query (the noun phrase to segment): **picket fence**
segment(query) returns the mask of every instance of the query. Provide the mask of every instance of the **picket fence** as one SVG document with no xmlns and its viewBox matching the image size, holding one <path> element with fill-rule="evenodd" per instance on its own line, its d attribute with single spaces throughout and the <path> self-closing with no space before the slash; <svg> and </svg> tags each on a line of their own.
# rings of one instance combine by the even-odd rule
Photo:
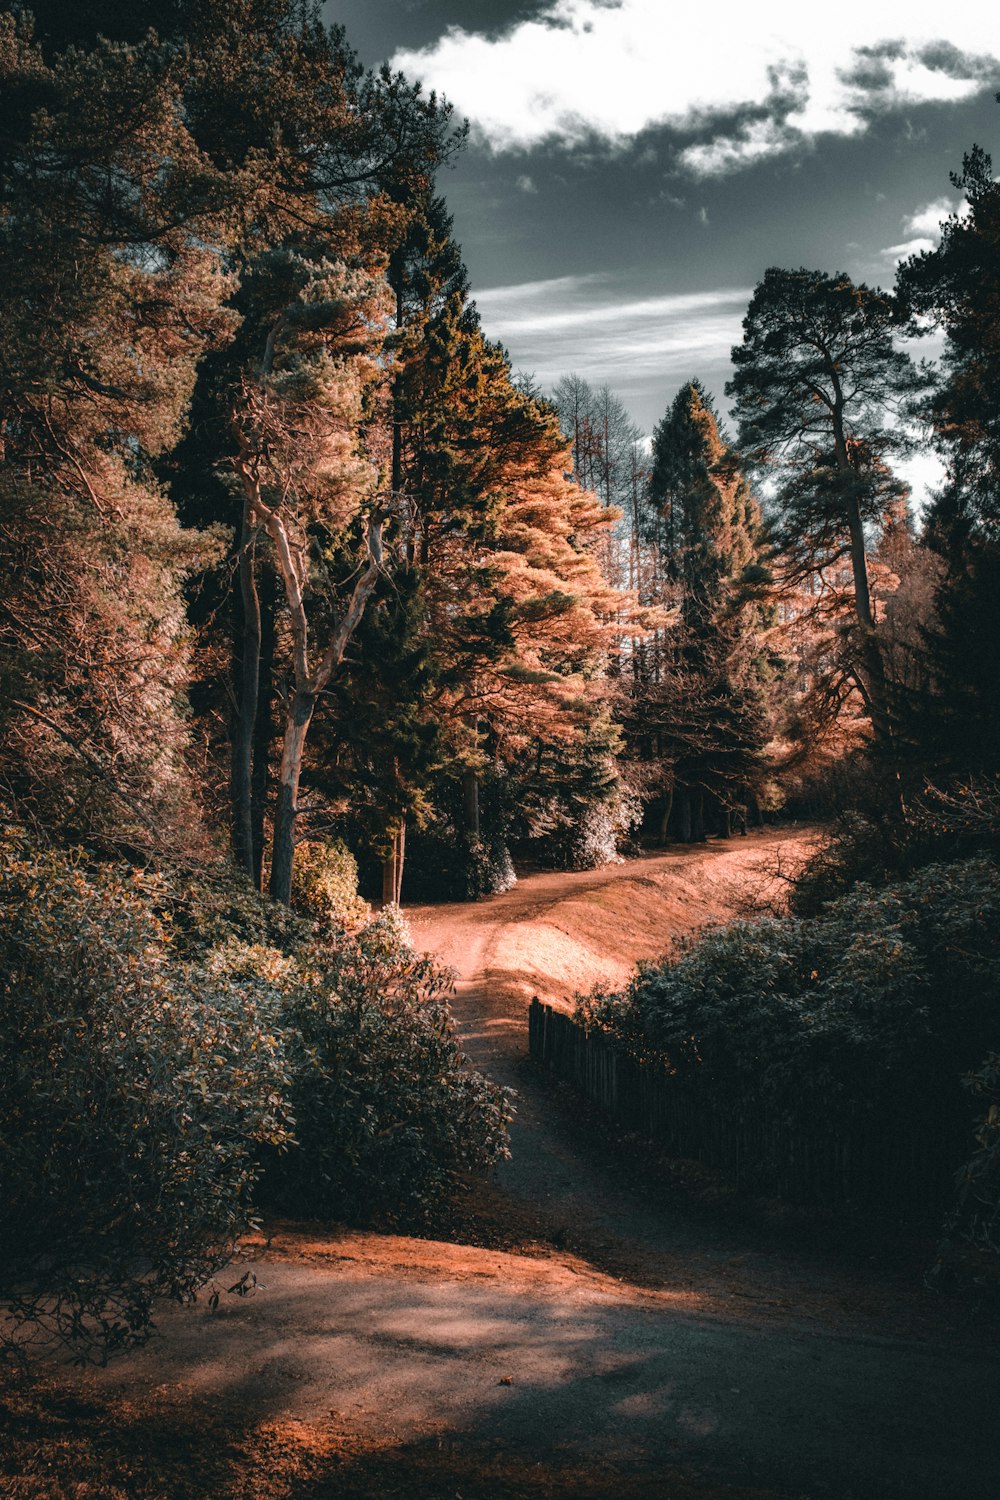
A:
<svg viewBox="0 0 1000 1500">
<path fill-rule="evenodd" d="M 529 1007 L 529 1043 L 531 1059 L 583 1094 L 625 1130 L 658 1142 L 672 1155 L 701 1162 L 723 1173 L 738 1189 L 778 1196 L 791 1203 L 834 1209 L 873 1209 L 909 1217 L 938 1216 L 954 1198 L 954 1173 L 971 1143 L 956 1118 L 923 1119 L 918 1130 L 910 1120 L 837 1125 L 826 1117 L 814 1135 L 790 1129 L 787 1121 L 760 1109 L 718 1109 L 668 1073 L 660 1062 L 635 1060 L 598 1031 L 588 1032 L 568 1015 L 536 1000 Z"/>
</svg>

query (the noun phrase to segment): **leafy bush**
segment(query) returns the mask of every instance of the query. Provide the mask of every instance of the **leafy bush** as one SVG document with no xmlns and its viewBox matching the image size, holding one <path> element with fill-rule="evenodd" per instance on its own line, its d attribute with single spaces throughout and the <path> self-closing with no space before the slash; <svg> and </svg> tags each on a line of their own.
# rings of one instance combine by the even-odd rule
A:
<svg viewBox="0 0 1000 1500">
<path fill-rule="evenodd" d="M 756 1110 L 808 1139 L 836 1138 L 857 1125 L 878 1134 L 955 1137 L 965 1117 L 958 1077 L 1000 1041 L 1000 873 L 990 861 L 974 860 L 952 865 L 928 866 L 908 879 L 880 890 L 860 884 L 809 921 L 794 917 L 732 924 L 705 937 L 673 966 L 645 966 L 624 994 L 594 997 L 580 1007 L 583 1023 L 600 1028 L 636 1057 L 656 1057 L 684 1085 L 723 1114 Z M 775 1161 L 759 1162 L 762 1182 L 774 1179 Z"/>
<path fill-rule="evenodd" d="M 268 1200 L 288 1213 L 325 1216 L 353 1222 L 422 1222 L 466 1172 L 485 1170 L 505 1154 L 512 1095 L 469 1068 L 456 1042 L 446 1001 L 452 982 L 450 972 L 412 950 L 399 911 L 390 907 L 354 937 L 333 948 L 314 948 L 284 991 L 282 1021 L 292 1074 L 290 1099 L 299 1148 L 283 1155 L 269 1154 Z"/>
<path fill-rule="evenodd" d="M 865 798 L 858 798 L 859 805 L 841 815 L 823 845 L 797 879 L 792 892 L 792 909 L 806 917 L 820 911 L 827 902 L 837 899 L 859 881 L 876 884 L 904 877 L 923 867 L 983 855 L 995 860 L 1000 853 L 1000 778 L 969 778 L 953 785 L 926 786 L 920 796 L 910 800 L 905 815 L 893 810 L 893 791 L 872 776 Z"/>
<path fill-rule="evenodd" d="M 440 777 L 434 788 L 433 811 L 408 833 L 404 890 L 410 900 L 475 900 L 510 889 L 517 882 L 508 842 L 514 792 L 508 777 L 500 770 L 492 767 L 480 777 L 479 795 L 481 834 L 472 834 L 466 825 L 462 784 L 455 778 Z"/>
<path fill-rule="evenodd" d="M 243 871 L 228 863 L 189 869 L 183 867 L 163 872 L 163 908 L 169 915 L 172 943 L 177 954 L 184 959 L 202 959 L 216 949 L 234 941 L 291 954 L 312 937 L 314 924 L 301 914 L 259 893 Z"/>
<path fill-rule="evenodd" d="M 964 1082 L 984 1110 L 975 1125 L 976 1149 L 957 1174 L 958 1200 L 956 1210 L 948 1226 L 950 1236 L 965 1239 L 976 1249 L 992 1256 L 1000 1256 L 1000 1052 L 991 1052 L 979 1069 L 967 1076 Z"/>
<path fill-rule="evenodd" d="M 358 869 L 356 860 L 341 838 L 333 841 L 311 841 L 300 844 L 296 849 L 294 870 L 293 899 L 294 905 L 319 921 L 348 929 L 356 928 L 370 916 L 370 906 L 358 894 Z"/>
<path fill-rule="evenodd" d="M 186 1300 L 231 1256 L 236 1239 L 253 1223 L 250 1204 L 260 1145 L 280 1146 L 289 1138 L 282 1103 L 286 1080 L 277 1025 L 279 989 L 261 970 L 249 995 L 223 961 L 181 963 L 160 914 L 169 894 L 160 880 L 107 868 L 88 870 L 79 856 L 31 850 L 8 841 L 0 846 L 0 1197 L 0 1303 L 11 1314 L 4 1337 L 8 1348 L 23 1348 L 36 1336 L 64 1344 L 79 1357 L 102 1356 L 147 1337 L 155 1298 Z"/>
</svg>

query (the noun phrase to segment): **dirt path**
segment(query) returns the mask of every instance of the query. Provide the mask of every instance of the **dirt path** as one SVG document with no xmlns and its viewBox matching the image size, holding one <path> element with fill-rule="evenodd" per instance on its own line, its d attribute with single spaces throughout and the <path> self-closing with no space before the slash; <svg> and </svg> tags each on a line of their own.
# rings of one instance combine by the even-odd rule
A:
<svg viewBox="0 0 1000 1500">
<path fill-rule="evenodd" d="M 891 1224 L 874 1230 L 741 1202 L 690 1164 L 649 1163 L 649 1153 L 617 1140 L 607 1123 L 572 1091 L 538 1073 L 527 1060 L 527 1004 L 532 994 L 569 1009 L 575 992 L 624 984 L 639 960 L 658 957 L 709 924 L 784 901 L 787 874 L 800 866 L 815 843 L 815 832 L 806 828 L 654 854 L 595 872 L 535 874 L 489 902 L 412 908 L 408 914 L 416 946 L 440 954 L 458 973 L 453 1009 L 464 1045 L 477 1066 L 519 1094 L 511 1135 L 511 1159 L 498 1169 L 495 1191 L 480 1198 L 480 1215 L 506 1233 L 498 1242 L 550 1254 L 566 1251 L 628 1284 L 688 1297 L 703 1312 L 730 1318 L 748 1315 L 867 1335 L 942 1340 L 963 1332 L 975 1340 L 976 1313 L 925 1291 L 921 1275 L 933 1252 L 933 1241 L 894 1233 Z"/>
<path fill-rule="evenodd" d="M 495 1077 L 521 1092 L 511 1160 L 469 1208 L 469 1245 L 285 1226 L 260 1266 L 257 1296 L 165 1316 L 162 1338 L 130 1361 L 49 1384 L 20 1415 L 15 1402 L 0 1436 L 0 1493 L 16 1500 L 374 1500 L 541 1500 L 565 1496 L 677 1500 L 995 1500 L 1000 1484 L 995 1438 L 997 1358 L 966 1309 L 921 1292 L 917 1266 L 901 1264 L 898 1243 L 812 1225 L 707 1191 L 704 1182 L 650 1167 L 562 1088 L 550 1086 L 526 1064 L 525 996 L 559 998 L 578 985 L 619 982 L 635 959 L 661 952 L 675 935 L 726 915 L 746 891 L 751 867 L 802 857 L 805 833 L 790 842 L 767 835 L 691 853 L 670 853 L 579 876 L 536 875 L 486 904 L 417 909 L 409 913 L 417 946 L 439 951 L 460 973 L 455 1011 L 470 1054 Z"/>
</svg>

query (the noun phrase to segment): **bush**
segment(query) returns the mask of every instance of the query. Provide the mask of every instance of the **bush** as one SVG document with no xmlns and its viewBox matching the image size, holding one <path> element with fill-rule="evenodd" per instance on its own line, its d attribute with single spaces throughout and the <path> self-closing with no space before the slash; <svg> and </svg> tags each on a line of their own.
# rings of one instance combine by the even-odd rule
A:
<svg viewBox="0 0 1000 1500">
<path fill-rule="evenodd" d="M 299 1148 L 280 1157 L 270 1153 L 266 1187 L 269 1201 L 285 1212 L 357 1222 L 423 1223 L 466 1172 L 485 1170 L 506 1154 L 512 1095 L 469 1068 L 456 1042 L 446 1001 L 452 982 L 450 972 L 412 951 L 398 910 L 390 908 L 336 949 L 315 947 L 284 992 L 282 1021 L 292 1074 L 290 1099 Z"/>
<path fill-rule="evenodd" d="M 454 778 L 441 777 L 434 787 L 433 812 L 408 832 L 404 889 L 409 900 L 476 900 L 487 895 L 503 893 L 517 882 L 507 840 L 512 813 L 513 790 L 508 777 L 493 767 L 481 777 L 479 791 L 481 830 L 477 836 L 466 827 L 462 783 Z"/>
<path fill-rule="evenodd" d="M 920 796 L 910 800 L 905 815 L 893 810 L 893 794 L 874 776 L 860 805 L 840 816 L 822 847 L 796 880 L 792 894 L 792 908 L 800 915 L 809 916 L 821 911 L 824 905 L 846 893 L 858 881 L 879 885 L 905 877 L 928 865 L 948 863 L 977 856 L 995 859 L 1000 855 L 1000 778 L 969 778 L 960 783 L 938 786 L 926 785 Z"/>
<path fill-rule="evenodd" d="M 947 1152 L 966 1119 L 958 1078 L 1000 1040 L 1000 871 L 986 859 L 931 867 L 882 890 L 859 884 L 809 922 L 795 917 L 738 923 L 709 934 L 673 966 L 645 966 L 624 994 L 594 997 L 580 1007 L 583 1023 L 602 1029 L 635 1057 L 655 1057 L 687 1088 L 722 1115 L 758 1113 L 807 1140 L 837 1140 L 858 1126 L 873 1138 L 941 1139 Z M 759 1161 L 761 1183 L 774 1185 L 776 1160 Z"/>
<path fill-rule="evenodd" d="M 225 961 L 180 962 L 161 915 L 168 894 L 161 880 L 106 868 L 88 871 L 79 855 L 32 851 L 8 841 L 0 846 L 0 1172 L 0 1302 L 11 1315 L 3 1337 L 8 1349 L 23 1350 L 34 1337 L 65 1345 L 79 1358 L 100 1357 L 147 1337 L 156 1298 L 187 1300 L 230 1258 L 239 1235 L 252 1225 L 251 1198 L 261 1144 L 277 1148 L 289 1138 L 281 1103 L 286 1081 L 276 1021 L 280 988 L 259 971 L 251 997 L 226 969 Z"/>
<path fill-rule="evenodd" d="M 1000 1256 L 1000 1052 L 991 1052 L 978 1070 L 968 1075 L 964 1081 L 983 1111 L 975 1125 L 976 1149 L 957 1174 L 958 1200 L 956 1210 L 947 1227 L 950 1239 L 960 1238 L 971 1244 L 974 1249 L 993 1257 Z"/>
<path fill-rule="evenodd" d="M 341 838 L 333 841 L 312 841 L 299 844 L 295 854 L 293 888 L 293 904 L 313 918 L 326 924 L 350 930 L 356 928 L 371 916 L 371 908 L 358 894 L 358 869 L 356 860 Z"/>
</svg>

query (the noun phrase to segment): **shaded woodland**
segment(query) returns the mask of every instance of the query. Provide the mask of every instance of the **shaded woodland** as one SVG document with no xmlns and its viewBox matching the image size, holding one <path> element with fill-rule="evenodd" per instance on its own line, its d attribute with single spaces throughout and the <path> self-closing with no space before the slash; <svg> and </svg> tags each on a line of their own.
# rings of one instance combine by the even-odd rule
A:
<svg viewBox="0 0 1000 1500">
<path fill-rule="evenodd" d="M 0 283 L 6 335 L 0 350 L 0 806 L 4 809 L 0 1133 L 5 1143 L 0 1291 L 20 1337 L 40 1325 L 72 1347 L 118 1348 L 145 1336 L 157 1296 L 190 1297 L 260 1208 L 420 1223 L 469 1170 L 484 1170 L 503 1153 L 510 1097 L 463 1066 L 446 1007 L 447 976 L 411 951 L 397 908 L 410 899 L 473 899 L 509 888 L 518 864 L 587 869 L 663 843 L 734 837 L 778 815 L 830 820 L 826 846 L 792 893 L 792 915 L 717 935 L 683 962 L 589 1008 L 586 1022 L 717 1087 L 771 1090 L 785 1109 L 932 1110 L 966 1141 L 949 1243 L 1000 1246 L 1000 1010 L 995 948 L 1000 775 L 1000 195 L 988 153 L 974 145 L 953 180 L 966 202 L 886 291 L 829 270 L 769 269 L 755 290 L 733 358 L 729 421 L 693 372 L 647 440 L 612 391 L 569 375 L 544 393 L 484 334 L 438 178 L 465 136 L 447 103 L 400 75 L 364 71 L 343 33 L 294 0 L 77 6 L 40 2 L 0 14 Z M 895 465 L 933 445 L 946 479 L 917 515 Z M 920 361 L 921 336 L 944 338 L 938 365 Z"/>
</svg>

